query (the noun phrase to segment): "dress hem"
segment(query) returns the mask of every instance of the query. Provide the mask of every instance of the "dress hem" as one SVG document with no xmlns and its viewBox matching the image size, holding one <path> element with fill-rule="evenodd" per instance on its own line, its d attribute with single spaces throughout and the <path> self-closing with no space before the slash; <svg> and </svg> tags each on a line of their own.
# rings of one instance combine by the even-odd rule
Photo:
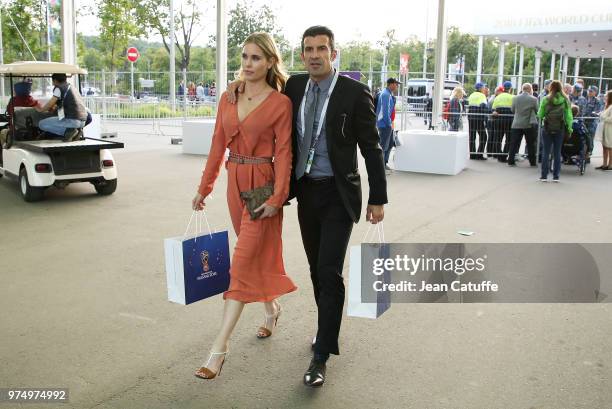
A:
<svg viewBox="0 0 612 409">
<path fill-rule="evenodd" d="M 269 302 L 274 300 L 286 294 L 296 291 L 299 287 L 295 286 L 294 287 L 283 293 L 273 295 L 269 295 L 262 298 L 241 297 L 241 291 L 237 290 L 227 291 L 223 293 L 223 299 L 230 299 L 241 302 L 245 303 L 262 302 Z"/>
</svg>

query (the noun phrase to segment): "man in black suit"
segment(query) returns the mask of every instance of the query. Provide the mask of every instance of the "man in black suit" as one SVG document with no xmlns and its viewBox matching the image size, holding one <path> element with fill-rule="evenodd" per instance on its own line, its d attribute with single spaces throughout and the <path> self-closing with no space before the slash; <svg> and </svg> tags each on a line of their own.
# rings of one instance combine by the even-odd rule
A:
<svg viewBox="0 0 612 409">
<path fill-rule="evenodd" d="M 336 56 L 333 32 L 326 27 L 314 26 L 304 32 L 302 40 L 302 59 L 309 74 L 291 76 L 286 84 L 285 93 L 293 102 L 293 168 L 289 200 L 296 196 L 298 203 L 298 215 L 302 238 L 309 264 L 318 312 L 318 330 L 313 344 L 314 356 L 304 377 L 304 384 L 313 387 L 322 386 L 325 380 L 326 362 L 330 354 L 339 355 L 338 340 L 345 294 L 342 272 L 344 260 L 353 225 L 359 221 L 362 205 L 361 180 L 357 163 L 357 145 L 365 161 L 368 174 L 369 192 L 366 219 L 375 224 L 384 219 L 384 205 L 387 201 L 385 168 L 376 125 L 373 100 L 369 89 L 359 82 L 339 75 L 331 65 Z"/>
<path fill-rule="evenodd" d="M 342 316 L 345 293 L 342 273 L 345 255 L 354 223 L 359 222 L 362 206 L 361 180 L 357 162 L 357 145 L 365 161 L 368 174 L 369 192 L 366 219 L 375 225 L 384 219 L 384 206 L 387 202 L 386 180 L 382 148 L 379 143 L 373 99 L 369 89 L 358 81 L 340 75 L 332 68 L 332 62 L 336 57 L 333 32 L 328 27 L 314 26 L 303 32 L 301 57 L 309 74 L 292 75 L 286 83 L 284 92 L 293 103 L 293 164 L 289 200 L 297 197 L 299 222 L 303 242 L 309 264 L 318 314 L 318 328 L 313 346 L 314 355 L 304 376 L 306 386 L 319 387 L 325 382 L 326 362 L 330 354 L 339 355 L 338 339 Z M 227 94 L 230 102 L 235 102 L 234 91 L 240 90 L 240 81 L 229 85 Z"/>
</svg>

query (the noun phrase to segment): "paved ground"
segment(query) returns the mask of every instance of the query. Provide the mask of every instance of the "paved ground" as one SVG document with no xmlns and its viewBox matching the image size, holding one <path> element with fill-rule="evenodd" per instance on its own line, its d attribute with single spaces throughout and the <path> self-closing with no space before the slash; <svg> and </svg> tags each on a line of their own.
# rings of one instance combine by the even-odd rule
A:
<svg viewBox="0 0 612 409">
<path fill-rule="evenodd" d="M 63 191 L 50 191 L 44 203 L 24 204 L 14 181 L 0 179 L 0 322 L 2 326 L 0 349 L 0 387 L 69 387 L 73 408 L 485 408 L 612 408 L 611 307 L 607 304 L 396 304 L 377 321 L 345 318 L 341 337 L 342 355 L 330 360 L 327 385 L 321 390 L 307 390 L 300 382 L 309 360 L 309 339 L 314 330 L 315 310 L 294 205 L 286 210 L 284 239 L 286 267 L 300 290 L 283 298 L 284 312 L 276 335 L 265 341 L 256 340 L 255 332 L 264 317 L 261 305 L 248 305 L 236 330 L 221 378 L 206 382 L 191 375 L 203 361 L 220 321 L 222 304 L 219 297 L 186 307 L 167 302 L 162 239 L 181 234 L 190 215 L 190 204 L 205 158 L 181 154 L 181 146 L 170 146 L 168 137 L 121 133 L 128 148 L 115 154 L 120 176 L 117 193 L 107 198 L 97 197 L 91 185 L 74 185 Z M 611 173 L 591 171 L 581 178 L 573 169 L 563 171 L 560 185 L 537 183 L 538 173 L 523 163 L 512 169 L 490 161 L 470 163 L 469 168 L 456 177 L 397 173 L 389 177 L 390 204 L 386 215 L 386 238 L 392 242 L 612 242 Z M 230 226 L 223 193 L 227 181 L 222 171 L 214 199 L 209 202 L 209 217 L 216 227 Z M 363 222 L 355 228 L 351 243 L 358 245 L 367 227 Z M 471 238 L 456 234 L 460 228 L 476 232 Z"/>
</svg>

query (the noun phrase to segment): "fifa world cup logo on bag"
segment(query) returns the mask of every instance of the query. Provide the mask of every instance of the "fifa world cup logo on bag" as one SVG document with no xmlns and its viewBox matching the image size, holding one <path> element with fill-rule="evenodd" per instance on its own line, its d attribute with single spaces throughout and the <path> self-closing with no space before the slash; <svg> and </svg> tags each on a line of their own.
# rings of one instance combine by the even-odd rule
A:
<svg viewBox="0 0 612 409">
<path fill-rule="evenodd" d="M 201 260 L 203 269 L 204 272 L 208 272 L 210 270 L 209 261 L 209 255 L 208 251 L 202 251 L 200 255 Z"/>
</svg>

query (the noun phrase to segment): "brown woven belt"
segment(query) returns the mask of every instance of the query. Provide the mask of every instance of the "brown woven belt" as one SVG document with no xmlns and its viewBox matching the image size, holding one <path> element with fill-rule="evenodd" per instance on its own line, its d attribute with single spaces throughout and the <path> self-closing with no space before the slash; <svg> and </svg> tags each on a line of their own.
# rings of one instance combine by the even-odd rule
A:
<svg viewBox="0 0 612 409">
<path fill-rule="evenodd" d="M 229 154 L 228 161 L 231 162 L 241 164 L 257 164 L 272 163 L 272 157 L 252 157 L 238 154 L 230 152 Z"/>
</svg>

